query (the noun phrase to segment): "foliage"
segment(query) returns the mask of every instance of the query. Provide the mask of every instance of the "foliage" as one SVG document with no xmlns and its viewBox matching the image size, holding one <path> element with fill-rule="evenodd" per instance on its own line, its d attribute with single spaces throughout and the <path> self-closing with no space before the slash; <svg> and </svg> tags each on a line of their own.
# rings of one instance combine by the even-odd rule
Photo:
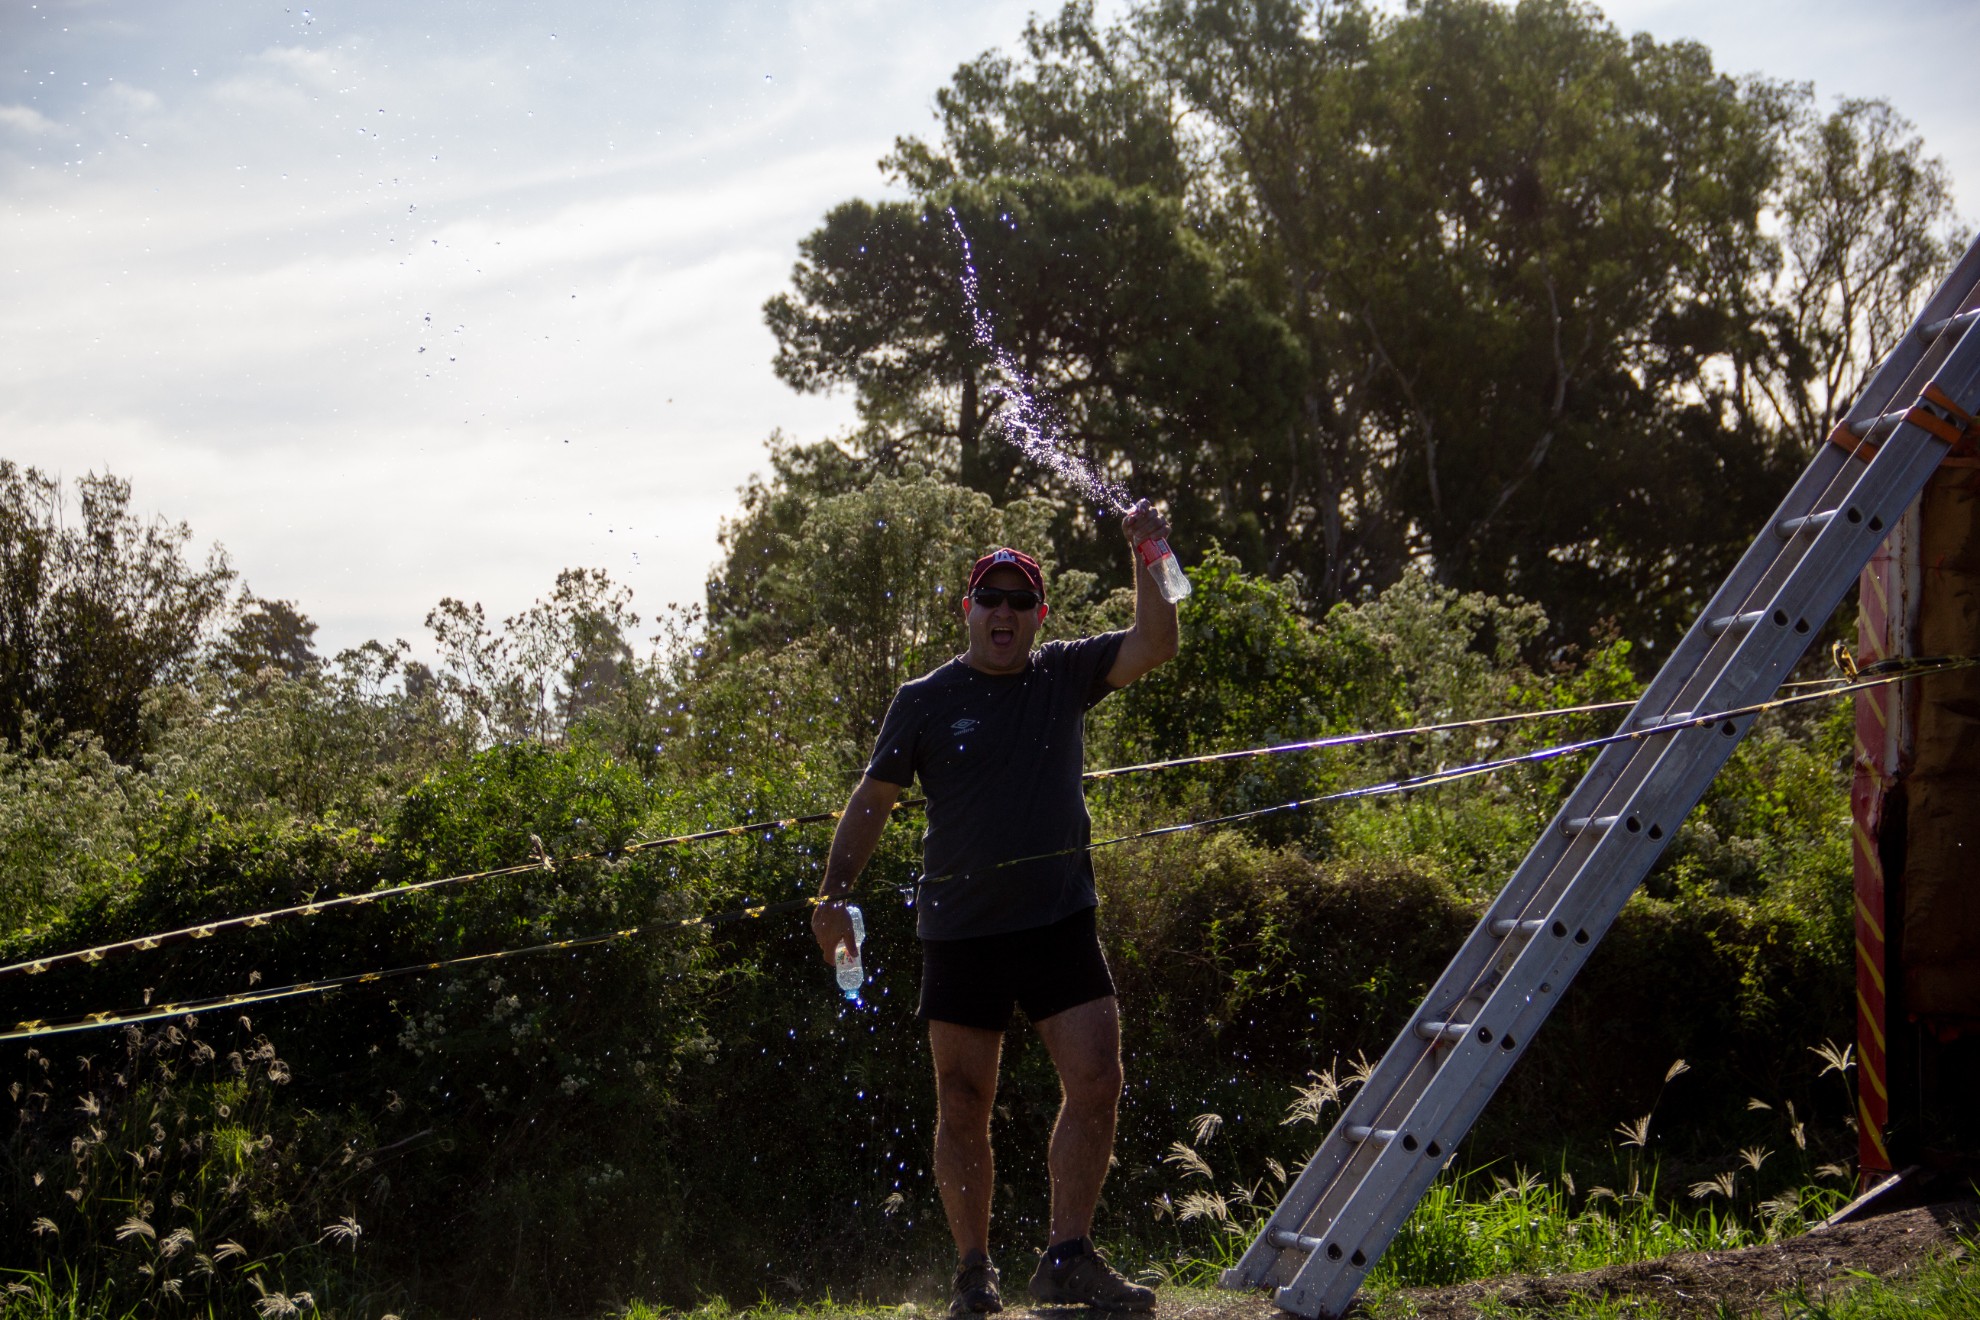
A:
<svg viewBox="0 0 1980 1320">
<path fill-rule="evenodd" d="M 129 764 L 142 750 L 141 709 L 149 688 L 187 674 L 206 626 L 223 604 L 233 572 L 217 547 L 202 566 L 187 562 L 184 551 L 192 536 L 188 526 L 141 520 L 130 511 L 130 484 L 110 475 L 87 475 L 76 480 L 80 525 L 69 525 L 61 486 L 55 479 L 0 459 L 0 739 L 15 748 L 34 735 L 93 734 L 113 759 Z"/>
<path fill-rule="evenodd" d="M 11 916 L 0 950 L 7 961 L 327 896 L 549 858 L 526 871 L 0 983 L 0 1021 L 67 1015 L 526 947 L 605 931 L 646 931 L 602 946 L 460 966 L 254 1010 L 284 1041 L 285 1085 L 257 1074 L 260 1133 L 294 1153 L 242 1183 L 265 1237 L 240 1237 L 272 1298 L 376 1296 L 386 1279 L 416 1291 L 406 1304 L 495 1315 L 596 1308 L 611 1300 L 920 1290 L 945 1239 L 926 1160 L 934 1116 L 913 1004 L 913 911 L 887 895 L 916 872 L 913 828 L 889 830 L 868 874 L 869 988 L 860 1007 L 837 999 L 801 920 L 693 922 L 815 890 L 827 831 L 767 828 L 684 849 L 634 849 L 641 839 L 837 806 L 859 767 L 880 698 L 962 639 L 947 604 L 970 556 L 999 541 L 1047 545 L 1060 508 L 1045 500 L 990 501 L 908 464 L 881 471 L 824 447 L 779 458 L 799 479 L 765 489 L 730 529 L 734 587 L 706 626 L 691 611 L 666 614 L 652 651 L 635 653 L 630 601 L 599 573 L 568 572 L 539 605 L 494 629 L 466 604 L 436 620 L 449 647 L 432 671 L 406 663 L 403 644 L 305 658 L 300 625 L 237 624 L 199 669 L 146 694 L 140 760 L 121 764 L 88 736 L 38 742 L 0 762 Z M 1286 1080 L 1381 1047 L 1476 917 L 1478 904 L 1573 778 L 1564 765 L 1099 853 L 1103 935 L 1126 1001 L 1130 1090 L 1101 1233 L 1130 1252 L 1172 1253 L 1178 1228 L 1154 1216 L 1180 1110 L 1225 1114 L 1220 1164 L 1297 1160 L 1277 1119 Z M 1846 725 L 1834 717 L 1786 721 L 1742 752 L 1646 895 L 1634 901 L 1473 1138 L 1473 1163 L 1596 1159 L 1606 1130 L 1679 1054 L 1692 1068 L 1657 1108 L 1672 1187 L 1725 1176 L 1723 1133 L 1754 1143 L 1789 1116 L 1808 1144 L 1766 1168 L 1782 1178 L 1846 1148 L 1847 1087 L 1804 1084 L 1806 1032 L 1848 1033 L 1841 799 Z M 1298 579 L 1262 579 L 1215 547 L 1193 568 L 1182 658 L 1095 710 L 1088 750 L 1097 765 L 1610 698 L 1630 690 L 1627 643 L 1547 653 L 1540 610 L 1409 574 L 1371 599 L 1310 614 Z M 1384 780 L 1592 729 L 1592 715 L 1114 780 L 1093 798 L 1100 833 Z M 139 1191 L 115 1180 L 62 1220 L 62 1258 L 36 1256 L 31 1214 L 0 1219 L 52 1309 L 78 1294 L 151 1303 L 152 1280 L 254 1290 L 236 1271 L 188 1279 L 158 1245 L 182 1225 L 203 1245 L 215 1231 L 186 1220 L 116 1238 Z M 999 1231 L 1019 1239 L 1043 1231 L 1042 1173 L 1058 1085 L 1042 1052 L 1022 1034 L 1006 1049 Z M 102 1111 L 140 1115 L 208 1086 L 157 1030 L 118 1038 L 174 1077 L 128 1069 Z M 1046 554 L 1056 629 L 1077 633 L 1126 621 L 1127 596 Z M 321 1172 L 350 1152 L 378 1154 L 362 1186 Z M 346 1214 L 364 1227 L 358 1257 L 320 1237 Z M 188 1195 L 217 1225 L 241 1203 Z M 147 1159 L 123 1180 L 181 1168 Z M 9 1137 L 35 1151 L 52 1127 Z"/>
<path fill-rule="evenodd" d="M 1442 1286 L 1509 1274 L 1554 1274 L 1653 1259 L 1679 1251 L 1731 1250 L 1802 1234 L 1849 1200 L 1849 1169 L 1836 1163 L 1810 1168 L 1804 1131 L 1788 1114 L 1787 1137 L 1802 1152 L 1766 1168 L 1775 1152 L 1758 1142 L 1739 1151 L 1741 1168 L 1692 1184 L 1688 1203 L 1658 1187 L 1663 1164 L 1651 1151 L 1656 1104 L 1690 1068 L 1682 1058 L 1668 1067 L 1648 1113 L 1617 1126 L 1606 1160 L 1608 1185 L 1581 1186 L 1563 1157 L 1551 1179 L 1513 1164 L 1509 1175 L 1488 1164 L 1442 1171 L 1369 1274 L 1366 1287 L 1377 1296 L 1395 1287 Z M 1217 1190 L 1215 1171 L 1200 1149 L 1223 1131 L 1223 1116 L 1205 1112 L 1192 1125 L 1194 1143 L 1178 1140 L 1164 1157 L 1179 1185 L 1158 1206 L 1188 1230 L 1204 1254 L 1178 1256 L 1171 1273 L 1185 1282 L 1210 1282 L 1250 1244 L 1284 1189 L 1286 1166 L 1271 1158 L 1257 1182 Z M 1366 1074 L 1364 1066 L 1352 1072 L 1317 1070 L 1288 1107 L 1287 1125 L 1334 1119 Z"/>
<path fill-rule="evenodd" d="M 150 1030 L 127 1028 L 67 1066 L 39 1049 L 26 1051 L 8 1089 L 20 1115 L 4 1153 L 8 1258 L 25 1270 L 67 1269 L 68 1291 L 112 1312 L 128 1306 L 169 1313 L 187 1307 L 254 1308 L 267 1317 L 314 1311 L 323 1290 L 356 1278 L 363 1227 L 354 1213 L 377 1163 L 352 1126 L 348 1144 L 339 1144 L 313 1112 L 280 1098 L 292 1074 L 269 1040 L 253 1032 L 245 1016 L 229 1030 L 188 1017 Z"/>
<path fill-rule="evenodd" d="M 1320 507 L 1351 501 L 1368 509 L 1309 570 L 1330 594 L 1371 569 L 1380 583 L 1413 557 L 1427 557 L 1445 582 L 1544 600 L 1574 635 L 1595 620 L 1575 607 L 1588 598 L 1638 605 L 1673 544 L 1719 551 L 1713 538 L 1740 537 L 1769 501 L 1768 438 L 1685 402 L 1711 383 L 1701 370 L 1732 346 L 1699 307 L 1735 326 L 1745 313 L 1744 283 L 1768 258 L 1757 231 L 1775 152 L 1773 93 L 1715 76 L 1701 48 L 1627 41 L 1590 11 L 1561 4 L 1442 3 L 1391 16 L 1328 6 L 1313 27 L 1304 7 L 1178 3 L 1151 7 L 1140 29 L 1220 146 L 1228 225 L 1309 346 L 1309 435 L 1335 488 L 1313 492 Z"/>
<path fill-rule="evenodd" d="M 110 758 L 99 741 L 85 735 L 71 735 L 36 755 L 0 748 L 0 930 L 18 930 L 48 918 L 81 893 L 118 876 L 133 848 L 134 800 L 145 792 L 140 775 Z"/>
<path fill-rule="evenodd" d="M 1781 346 L 1790 357 L 1776 376 L 1758 375 L 1753 383 L 1769 392 L 1754 405 L 1776 407 L 1804 451 L 1826 438 L 1826 428 L 1857 394 L 1869 368 L 1889 351 L 1958 249 L 1944 229 L 1953 204 L 1944 163 L 1928 155 L 1909 124 L 1887 102 L 1844 99 L 1824 118 L 1804 98 L 1796 107 L 1798 149 L 1789 162 L 1781 204 L 1788 329 Z"/>
<path fill-rule="evenodd" d="M 939 139 L 901 139 L 885 163 L 908 197 L 836 207 L 802 246 L 791 291 L 766 308 L 789 383 L 857 392 L 860 428 L 840 440 L 774 446 L 730 523 L 705 607 L 663 612 L 647 642 L 628 593 L 597 569 L 567 569 L 535 605 L 496 624 L 472 601 L 435 606 L 430 666 L 401 641 L 320 657 L 300 607 L 231 590 L 225 557 L 187 562 L 188 530 L 134 518 L 123 482 L 86 477 L 77 529 L 45 476 L 0 464 L 0 955 L 12 961 L 320 898 L 493 870 L 420 893 L 0 981 L 0 1023 L 121 1009 L 370 970 L 422 971 L 256 1008 L 284 1052 L 215 1013 L 46 1051 L 0 1050 L 0 1073 L 19 1079 L 0 1238 L 29 1291 L 0 1313 L 400 1305 L 489 1316 L 925 1289 L 948 1244 L 927 1163 L 934 1108 L 914 1007 L 912 909 L 888 896 L 916 873 L 914 828 L 888 830 L 866 879 L 870 983 L 858 1006 L 837 998 L 802 921 L 748 915 L 815 891 L 829 831 L 778 822 L 844 802 L 893 687 L 962 647 L 955 597 L 971 558 L 1002 542 L 1040 554 L 1058 636 L 1127 623 L 1126 560 L 1099 513 L 1022 471 L 997 439 L 1011 388 L 965 325 L 949 206 L 971 234 L 1000 341 L 1036 376 L 1075 449 L 1170 508 L 1193 564 L 1179 659 L 1095 709 L 1087 748 L 1094 768 L 1385 728 L 1463 724 L 1395 739 L 1111 779 L 1091 799 L 1100 836 L 1292 802 L 1585 738 L 1612 725 L 1600 708 L 1487 726 L 1473 720 L 1626 699 L 1833 407 L 1947 256 L 1943 171 L 1886 105 L 1850 102 L 1819 116 L 1807 89 L 1726 79 L 1700 47 L 1623 38 L 1593 10 L 1551 0 L 1374 5 L 1143 0 L 1106 29 L 1079 3 L 960 70 L 938 97 Z M 1840 707 L 1771 719 L 1743 745 L 1554 1015 L 1383 1269 L 1425 1280 L 1765 1237 L 1810 1217 L 1854 1143 L 1848 1051 L 1805 1044 L 1851 1033 L 1846 714 Z M 1312 1139 L 1285 1109 L 1318 1120 L 1397 1029 L 1580 770 L 1570 757 L 1401 796 L 1373 796 L 1099 851 L 1102 932 L 1125 1003 L 1129 1088 L 1100 1234 L 1132 1256 L 1223 1252 Z M 1033 1038 L 1009 1038 L 997 1123 L 1000 1242 L 1040 1236 L 1056 1077 Z M 642 842 L 711 827 L 740 831 L 684 848 Z M 1889 203 L 1862 226 L 1865 177 Z"/>
<path fill-rule="evenodd" d="M 1179 609 L 1186 643 L 1176 659 L 1103 705 L 1093 741 L 1112 762 L 1152 760 L 1205 750 L 1286 743 L 1362 726 L 1366 717 L 1386 704 L 1379 696 L 1398 678 L 1398 668 L 1353 614 L 1335 614 L 1317 629 L 1306 619 L 1296 577 L 1274 581 L 1245 575 L 1236 557 L 1213 545 L 1189 572 L 1193 590 Z M 1245 772 L 1263 777 L 1278 791 L 1290 786 L 1278 769 L 1298 762 L 1285 758 Z M 1166 791 L 1159 781 L 1142 789 L 1160 797 Z"/>
<path fill-rule="evenodd" d="M 897 139 L 893 152 L 881 161 L 883 171 L 925 196 L 964 179 L 1097 176 L 1169 197 L 1183 196 L 1191 181 L 1187 146 L 1171 112 L 1166 88 L 1151 78 L 1118 33 L 1097 30 L 1091 0 L 1071 0 L 1054 19 L 1029 18 L 1019 42 L 1021 58 L 995 50 L 959 67 L 950 84 L 935 93 L 936 112 L 944 130 L 939 148 L 913 137 Z"/>
<path fill-rule="evenodd" d="M 273 670 L 291 679 L 302 679 L 322 663 L 311 644 L 318 627 L 291 602 L 262 599 L 244 591 L 235 616 L 214 647 L 212 658 L 216 667 L 242 680 L 253 682 L 266 670 Z"/>
<path fill-rule="evenodd" d="M 152 782 L 168 801 L 195 794 L 226 813 L 303 821 L 332 820 L 374 828 L 391 815 L 401 794 L 446 753 L 455 735 L 431 694 L 419 693 L 403 682 L 405 644 L 389 647 L 373 642 L 312 663 L 297 676 L 275 667 L 260 668 L 246 684 L 218 667 L 191 682 L 153 690 L 147 704 Z"/>
<path fill-rule="evenodd" d="M 937 97 L 938 136 L 901 139 L 882 166 L 914 194 L 909 203 L 845 203 L 803 244 L 791 291 L 767 307 L 783 373 L 802 388 L 855 385 L 864 422 L 854 446 L 874 463 L 907 448 L 993 498 L 1051 486 L 998 445 L 981 350 L 964 333 L 942 208 L 955 203 L 972 233 L 997 332 L 1067 420 L 1067 443 L 1173 507 L 1186 544 L 1216 538 L 1251 571 L 1299 571 L 1321 605 L 1364 598 L 1419 565 L 1441 583 L 1541 603 L 1561 644 L 1616 619 L 1640 662 L 1658 655 L 1756 526 L 1822 425 L 1950 259 L 1951 206 L 1943 169 L 1887 104 L 1850 101 L 1823 117 L 1806 86 L 1725 77 L 1700 45 L 1624 37 L 1595 10 L 1554 0 L 1448 0 L 1396 9 L 1363 4 L 1144 0 L 1104 28 L 1086 2 L 1029 25 L 1017 49 L 966 62 Z M 1248 348 L 1249 375 L 1216 347 L 1183 407 L 1171 376 L 1136 371 L 1138 361 L 1183 367 L 1178 336 L 1216 345 L 1203 327 Z M 1057 527 L 1062 557 L 1095 568 L 1087 523 Z M 1190 239 L 1151 275 L 1144 260 L 1166 228 Z M 1057 255 L 1077 253 L 1079 268 L 1042 279 Z M 1129 310 L 1159 294 L 1159 317 Z"/>
<path fill-rule="evenodd" d="M 779 341 L 778 374 L 800 390 L 854 386 L 872 430 L 867 444 L 935 463 L 1000 502 L 1033 488 L 1004 437 L 1017 381 L 1001 379 L 962 302 L 962 250 L 949 216 L 968 235 L 980 277 L 980 296 L 1003 348 L 1023 367 L 1070 447 L 1122 482 L 1169 505 L 1178 519 L 1204 527 L 1237 514 L 1283 464 L 1259 446 L 1291 426 L 1301 362 L 1295 341 L 1189 227 L 1175 201 L 1095 177 L 1033 176 L 957 183 L 915 203 L 845 203 L 802 243 L 794 293 L 771 299 L 765 314 Z M 1055 528 L 1059 557 L 1090 570 L 1112 559 L 1111 546 L 1088 518 L 1070 518 Z M 1242 520 L 1228 523 L 1228 535 L 1243 535 Z M 1080 492 L 1052 490 L 1054 496 L 1077 501 Z"/>
<path fill-rule="evenodd" d="M 482 606 L 444 597 L 426 619 L 444 662 L 434 687 L 471 747 L 492 739 L 545 738 L 582 711 L 603 701 L 631 659 L 624 637 L 640 620 L 629 608 L 630 592 L 613 584 L 600 570 L 567 569 L 559 573 L 553 593 L 492 631 Z"/>
</svg>

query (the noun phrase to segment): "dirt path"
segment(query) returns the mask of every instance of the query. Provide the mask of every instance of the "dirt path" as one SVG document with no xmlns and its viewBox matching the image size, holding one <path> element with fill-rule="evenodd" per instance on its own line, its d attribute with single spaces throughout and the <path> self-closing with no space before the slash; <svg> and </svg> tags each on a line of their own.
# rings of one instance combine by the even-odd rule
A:
<svg viewBox="0 0 1980 1320">
<path fill-rule="evenodd" d="M 1966 1201 L 1900 1211 L 1773 1244 L 1723 1252 L 1682 1253 L 1647 1262 L 1557 1276 L 1511 1276 L 1450 1287 L 1398 1290 L 1383 1301 L 1380 1320 L 1471 1320 L 1487 1302 L 1540 1316 L 1576 1300 L 1638 1300 L 1655 1303 L 1661 1316 L 1716 1316 L 1721 1304 L 1742 1315 L 1757 1311 L 1778 1294 L 1802 1288 L 1813 1298 L 1851 1285 L 1853 1271 L 1893 1279 L 1932 1255 L 1952 1250 L 1962 1234 L 1970 1239 L 1980 1225 L 1980 1202 Z M 1285 1320 L 1264 1294 L 1241 1294 L 1189 1289 L 1166 1289 L 1158 1320 Z M 1013 1311 L 1007 1314 L 1048 1316 L 1053 1313 Z"/>
</svg>

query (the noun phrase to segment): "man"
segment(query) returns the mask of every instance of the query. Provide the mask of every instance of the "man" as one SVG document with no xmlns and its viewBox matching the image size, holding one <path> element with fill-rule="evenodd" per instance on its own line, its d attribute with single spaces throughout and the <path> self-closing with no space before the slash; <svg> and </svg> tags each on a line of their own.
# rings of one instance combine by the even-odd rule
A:
<svg viewBox="0 0 1980 1320">
<path fill-rule="evenodd" d="M 939 1096 L 934 1171 L 959 1256 L 951 1316 L 1001 1311 L 999 1277 L 988 1251 L 993 1169 L 989 1127 L 1003 1039 L 1014 1005 L 1023 1007 L 1054 1061 L 1064 1096 L 1049 1148 L 1051 1237 L 1028 1290 L 1036 1301 L 1132 1311 L 1152 1310 L 1154 1293 L 1119 1276 L 1090 1243 L 1091 1221 L 1111 1157 L 1122 1078 L 1117 1001 L 1095 930 L 1089 819 L 1082 790 L 1084 710 L 1177 654 L 1178 618 L 1135 555 L 1135 614 L 1128 631 L 1033 647 L 1048 610 L 1039 564 L 1021 552 L 1002 548 L 976 561 L 964 606 L 969 646 L 963 655 L 900 688 L 887 715 L 873 756 L 836 830 L 812 927 L 826 959 L 852 935 L 843 900 L 870 858 L 899 795 L 919 775 L 928 803 L 917 923 L 925 957 L 919 1015 L 927 1022 Z M 1169 534 L 1167 523 L 1143 501 L 1123 521 L 1129 544 Z"/>
</svg>

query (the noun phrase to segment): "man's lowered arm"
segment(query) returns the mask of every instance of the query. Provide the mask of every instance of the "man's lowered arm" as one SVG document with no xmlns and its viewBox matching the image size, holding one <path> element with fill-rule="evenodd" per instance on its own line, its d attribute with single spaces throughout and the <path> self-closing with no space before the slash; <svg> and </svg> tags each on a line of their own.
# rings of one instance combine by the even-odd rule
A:
<svg viewBox="0 0 1980 1320">
<path fill-rule="evenodd" d="M 872 856 L 903 788 L 865 775 L 851 795 L 834 832 L 820 895 L 824 901 L 812 910 L 812 927 L 826 962 L 831 963 L 838 945 L 854 943 L 851 923 L 843 902 Z"/>
</svg>

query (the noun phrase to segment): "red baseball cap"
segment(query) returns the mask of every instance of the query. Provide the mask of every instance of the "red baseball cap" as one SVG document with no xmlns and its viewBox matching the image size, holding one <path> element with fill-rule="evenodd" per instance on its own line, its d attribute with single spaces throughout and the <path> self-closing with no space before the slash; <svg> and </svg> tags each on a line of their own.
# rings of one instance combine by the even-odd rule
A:
<svg viewBox="0 0 1980 1320">
<path fill-rule="evenodd" d="M 1034 558 L 1020 551 L 1007 547 L 1001 547 L 983 556 L 975 562 L 968 579 L 968 590 L 973 591 L 991 570 L 1001 567 L 1009 567 L 1018 570 L 1043 600 L 1045 591 L 1040 565 Z"/>
</svg>

